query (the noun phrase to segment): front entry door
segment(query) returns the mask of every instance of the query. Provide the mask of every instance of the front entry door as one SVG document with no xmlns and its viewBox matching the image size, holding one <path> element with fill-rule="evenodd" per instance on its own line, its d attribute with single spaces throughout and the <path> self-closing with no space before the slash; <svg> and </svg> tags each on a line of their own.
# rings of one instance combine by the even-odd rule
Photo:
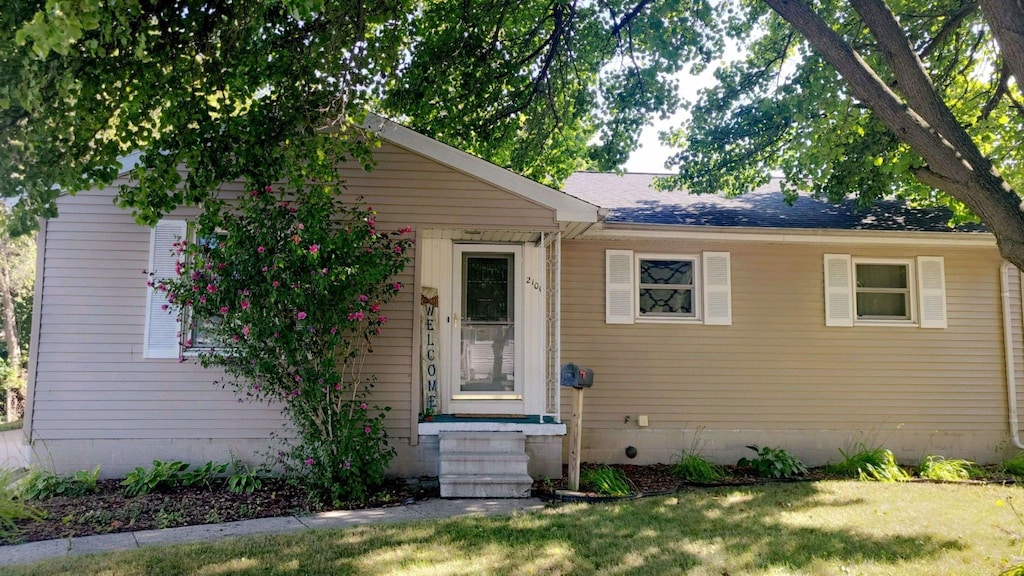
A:
<svg viewBox="0 0 1024 576">
<path fill-rule="evenodd" d="M 457 346 L 453 346 L 451 396 L 452 413 L 523 414 L 522 343 L 521 331 L 522 309 L 521 281 L 522 251 L 520 246 L 492 245 L 456 245 L 454 250 L 453 277 L 454 330 Z"/>
</svg>

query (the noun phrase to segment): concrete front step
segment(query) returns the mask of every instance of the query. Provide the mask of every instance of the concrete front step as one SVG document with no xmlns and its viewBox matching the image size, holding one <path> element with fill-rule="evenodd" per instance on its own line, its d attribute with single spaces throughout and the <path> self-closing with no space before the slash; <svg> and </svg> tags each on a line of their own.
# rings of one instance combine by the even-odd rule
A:
<svg viewBox="0 0 1024 576">
<path fill-rule="evenodd" d="M 525 453 L 462 452 L 448 452 L 442 454 L 440 462 L 440 474 L 462 475 L 483 473 L 504 475 L 509 474 L 527 474 L 529 458 Z"/>
<path fill-rule="evenodd" d="M 440 436 L 440 451 L 442 455 L 447 452 L 494 452 L 525 453 L 526 438 L 524 434 L 517 432 L 442 432 Z"/>
<path fill-rule="evenodd" d="M 524 498 L 529 497 L 532 484 L 532 478 L 525 474 L 488 475 L 474 474 L 467 475 L 447 474 L 441 474 L 439 478 L 442 498 Z"/>
</svg>

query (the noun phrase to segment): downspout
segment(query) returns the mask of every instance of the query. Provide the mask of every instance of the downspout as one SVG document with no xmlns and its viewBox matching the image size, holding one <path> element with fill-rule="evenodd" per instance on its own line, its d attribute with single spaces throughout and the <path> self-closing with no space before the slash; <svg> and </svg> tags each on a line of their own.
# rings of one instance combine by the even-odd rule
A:
<svg viewBox="0 0 1024 576">
<path fill-rule="evenodd" d="M 1002 304 L 1003 336 L 1009 421 L 1011 440 L 1016 448 L 1024 450 L 1024 443 L 1020 440 L 1017 400 L 1013 339 L 1008 272 L 1012 264 L 1004 261 L 1000 268 L 1000 277 Z M 1024 292 L 1022 292 L 1022 304 L 1024 304 Z M 1021 281 L 1024 290 L 1024 276 Z"/>
</svg>

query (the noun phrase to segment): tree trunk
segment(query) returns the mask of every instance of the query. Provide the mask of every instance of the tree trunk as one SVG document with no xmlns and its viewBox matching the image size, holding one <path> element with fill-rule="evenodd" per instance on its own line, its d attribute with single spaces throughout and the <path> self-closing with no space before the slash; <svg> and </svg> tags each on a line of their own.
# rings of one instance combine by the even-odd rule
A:
<svg viewBox="0 0 1024 576">
<path fill-rule="evenodd" d="M 921 182 L 943 191 L 966 204 L 995 236 L 1002 256 L 1024 271 L 1024 214 L 1019 196 L 1012 190 L 989 160 L 981 154 L 971 138 L 938 97 L 919 59 L 911 52 L 909 43 L 888 7 L 880 0 L 855 0 L 851 3 L 861 14 L 899 80 L 900 91 L 906 100 L 896 95 L 850 45 L 803 0 L 765 0 L 768 5 L 799 32 L 819 55 L 835 68 L 849 86 L 854 97 L 860 100 L 901 140 L 910 146 L 927 164 L 926 168 L 915 170 L 914 174 Z"/>
<path fill-rule="evenodd" d="M 8 353 L 8 363 L 18 376 L 22 378 L 21 359 L 13 294 L 11 290 L 11 276 L 8 238 L 5 232 L 0 232 L 0 300 L 2 300 L 2 312 L 4 335 Z M 9 387 L 6 391 L 5 408 L 6 418 L 8 422 L 15 420 L 18 409 L 18 391 Z"/>
</svg>

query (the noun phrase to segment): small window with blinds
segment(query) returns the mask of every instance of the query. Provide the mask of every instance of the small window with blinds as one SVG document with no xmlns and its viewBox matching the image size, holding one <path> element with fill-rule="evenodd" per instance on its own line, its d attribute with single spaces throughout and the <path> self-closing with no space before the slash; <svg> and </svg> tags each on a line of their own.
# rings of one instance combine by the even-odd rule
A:
<svg viewBox="0 0 1024 576">
<path fill-rule="evenodd" d="M 855 304 L 857 320 L 914 321 L 912 296 L 913 268 L 910 261 L 869 261 L 854 259 L 855 279 Z"/>
</svg>

